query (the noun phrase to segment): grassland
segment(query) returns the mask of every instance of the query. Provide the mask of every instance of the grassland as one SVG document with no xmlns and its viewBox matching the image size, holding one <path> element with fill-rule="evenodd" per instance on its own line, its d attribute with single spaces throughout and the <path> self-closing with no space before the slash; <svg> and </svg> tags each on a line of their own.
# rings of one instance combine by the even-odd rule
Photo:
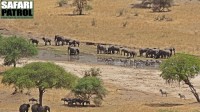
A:
<svg viewBox="0 0 200 112">
<path fill-rule="evenodd" d="M 58 7 L 57 0 L 35 0 L 35 12 L 34 19 L 28 20 L 0 20 L 0 29 L 4 28 L 9 31 L 0 30 L 0 33 L 6 34 L 19 35 L 27 38 L 32 37 L 38 38 L 47 37 L 53 38 L 57 34 L 82 41 L 86 41 L 106 43 L 115 44 L 138 48 L 147 47 L 156 47 L 163 48 L 172 46 L 176 48 L 178 52 L 185 52 L 197 55 L 200 55 L 200 3 L 196 0 L 191 1 L 183 0 L 176 0 L 177 5 L 171 8 L 172 12 L 158 13 L 152 13 L 151 9 L 145 9 L 131 8 L 132 4 L 136 3 L 136 0 L 93 0 L 89 3 L 93 6 L 93 10 L 85 12 L 85 15 L 79 16 L 72 16 L 73 7 L 69 6 L 63 7 Z M 95 66 L 103 69 L 103 79 L 109 91 L 108 95 L 104 102 L 102 107 L 96 108 L 88 107 L 90 108 L 69 108 L 61 103 L 60 98 L 67 96 L 70 91 L 61 89 L 57 90 L 50 90 L 45 94 L 44 101 L 45 104 L 51 106 L 53 112 L 81 112 L 79 111 L 88 112 L 101 112 L 103 111 L 108 112 L 112 111 L 113 112 L 198 112 L 199 108 L 199 104 L 195 103 L 190 91 L 187 91 L 186 87 L 182 85 L 182 88 L 174 87 L 165 84 L 160 78 L 158 74 L 154 75 L 155 71 L 148 72 L 140 70 L 135 70 L 131 68 L 123 68 L 100 65 L 88 65 L 77 63 L 63 62 L 64 67 L 71 72 L 75 72 L 75 74 L 80 76 L 83 71 Z M 16 112 L 20 104 L 28 101 L 27 99 L 31 97 L 36 97 L 38 96 L 36 88 L 32 90 L 32 95 L 28 96 L 23 94 L 18 94 L 14 96 L 11 95 L 13 88 L 0 84 L 0 112 Z M 56 54 L 66 54 L 66 47 L 49 46 L 44 48 L 41 41 L 39 48 L 42 49 L 54 50 Z M 174 93 L 169 97 L 165 98 L 161 97 L 158 90 L 162 87 Z M 81 45 L 81 52 L 95 54 L 96 52 L 94 46 L 88 47 Z M 186 100 L 177 99 L 177 90 L 183 90 L 190 98 Z M 155 18 L 164 15 L 173 21 L 155 21 Z M 128 92 L 125 88 L 127 83 L 131 87 L 136 87 L 132 90 Z M 198 85 L 197 87 L 200 91 L 199 80 L 197 77 L 194 83 Z M 151 90 L 154 92 L 145 92 L 140 90 L 141 88 L 147 88 L 147 90 Z M 92 26 L 91 23 L 93 19 L 96 21 L 96 26 Z M 122 9 L 123 11 L 122 16 L 117 17 Z M 127 26 L 123 27 L 123 22 L 127 22 Z M 178 106 L 172 105 L 174 104 L 182 104 Z M 168 108 L 168 104 L 173 104 Z M 141 87 L 138 83 L 142 85 L 146 84 Z M 0 75 L 0 80 L 3 78 Z M 115 91 L 120 89 L 120 91 Z"/>
<path fill-rule="evenodd" d="M 176 48 L 180 52 L 186 52 L 199 55 L 200 46 L 199 42 L 200 42 L 200 19 L 199 11 L 200 3 L 196 1 L 186 2 L 186 0 L 181 0 L 185 2 L 180 2 L 177 0 L 177 5 L 171 8 L 172 12 L 158 13 L 152 13 L 151 9 L 145 9 L 131 8 L 131 4 L 136 3 L 136 0 L 100 0 L 94 0 L 89 3 L 93 6 L 93 10 L 85 12 L 87 15 L 77 16 L 71 16 L 74 7 L 69 6 L 63 7 L 58 7 L 57 0 L 45 1 L 47 0 L 35 0 L 35 12 L 34 19 L 28 20 L 0 20 L 0 26 L 9 30 L 28 37 L 32 36 L 40 38 L 45 36 L 53 38 L 55 34 L 57 34 L 76 39 L 83 41 L 88 41 L 108 43 L 123 45 L 139 48 L 144 47 L 158 47 L 160 48 L 172 46 Z M 172 18 L 172 21 L 154 21 L 157 16 L 161 16 L 164 15 L 167 17 Z M 117 16 L 121 10 L 125 10 L 122 16 L 118 17 Z M 92 26 L 91 23 L 94 18 L 96 22 L 96 26 Z M 127 26 L 125 27 L 122 26 L 123 22 L 127 22 Z M 134 16 L 137 12 L 138 16 Z"/>
</svg>

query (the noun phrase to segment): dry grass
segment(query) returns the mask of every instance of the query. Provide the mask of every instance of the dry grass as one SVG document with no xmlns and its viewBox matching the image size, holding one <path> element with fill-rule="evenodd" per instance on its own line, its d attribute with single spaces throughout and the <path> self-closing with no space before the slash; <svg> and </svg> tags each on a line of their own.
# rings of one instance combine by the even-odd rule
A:
<svg viewBox="0 0 200 112">
<path fill-rule="evenodd" d="M 185 52 L 200 55 L 200 18 L 199 2 L 187 2 L 189 3 L 182 2 L 177 6 L 173 7 L 171 12 L 163 13 L 152 13 L 150 9 L 138 9 L 130 8 L 130 4 L 135 3 L 136 0 L 94 0 L 91 2 L 93 9 L 82 16 L 68 16 L 72 14 L 73 8 L 68 6 L 64 7 L 57 7 L 57 0 L 53 0 L 49 1 L 45 0 L 35 0 L 35 17 L 31 20 L 0 20 L 0 27 L 6 28 L 15 34 L 38 37 L 47 36 L 53 38 L 55 34 L 57 34 L 83 41 L 88 41 L 117 44 L 140 48 L 141 47 L 157 47 L 161 48 L 170 46 L 174 46 L 180 52 Z M 106 84 L 106 86 L 109 90 L 109 93 L 102 107 L 98 108 L 69 108 L 62 105 L 60 98 L 66 95 L 69 91 L 58 89 L 60 90 L 48 90 L 44 97 L 44 103 L 51 106 L 53 112 L 103 112 L 101 111 L 110 112 L 164 112 L 168 110 L 178 110 L 178 112 L 192 112 L 199 109 L 199 104 L 190 104 L 191 100 L 185 102 L 173 97 L 169 98 L 169 99 L 157 97 L 157 94 L 149 95 L 154 97 L 144 96 L 144 94 L 133 91 L 133 93 L 119 92 L 115 92 L 116 87 L 111 84 Z M 0 112 L 16 112 L 20 104 L 26 102 L 29 97 L 30 96 L 22 95 L 11 96 L 13 89 L 0 84 Z M 153 107 L 145 105 L 145 103 L 149 104 L 152 100 L 159 103 L 166 102 L 179 102 L 184 103 L 184 105 L 172 107 Z M 174 20 L 169 22 L 163 21 L 161 22 L 153 20 L 158 16 L 162 16 L 164 15 Z M 61 52 L 66 51 L 66 47 L 59 47 L 51 46 L 44 48 Z M 83 46 L 82 52 L 87 53 L 96 53 L 94 48 Z M 38 97 L 37 90 L 32 90 L 32 97 Z M 118 13 L 123 9 L 124 10 L 122 16 L 117 17 Z M 95 26 L 90 25 L 93 18 L 95 21 Z M 126 27 L 121 26 L 124 21 L 128 23 Z M 135 97 L 130 100 L 130 96 Z M 135 16 L 136 12 L 138 16 Z"/>
<path fill-rule="evenodd" d="M 109 43 L 139 47 L 158 47 L 162 48 L 165 47 L 172 46 L 176 47 L 178 51 L 191 53 L 195 54 L 199 54 L 200 48 L 199 39 L 200 33 L 200 17 L 199 2 L 195 2 L 181 3 L 177 6 L 173 7 L 171 12 L 161 13 L 152 13 L 150 9 L 138 9 L 130 8 L 130 4 L 135 3 L 133 0 L 93 0 L 91 3 L 94 9 L 86 13 L 88 14 L 81 16 L 70 16 L 67 14 L 72 14 L 73 9 L 69 6 L 65 7 L 57 7 L 56 0 L 47 1 L 45 0 L 35 0 L 35 16 L 33 20 L 0 20 L 0 27 L 5 27 L 11 30 L 25 34 L 31 32 L 35 37 L 48 36 L 52 37 L 56 34 L 67 36 L 76 39 L 83 41 L 89 41 Z M 154 21 L 155 17 L 163 14 L 168 17 L 174 20 L 170 22 L 164 22 Z M 118 12 L 123 9 L 123 16 L 117 17 Z M 92 26 L 91 22 L 94 18 L 96 21 L 96 26 Z M 124 29 L 121 24 L 125 21 L 127 21 L 127 25 Z M 137 11 L 138 16 L 134 16 Z"/>
</svg>

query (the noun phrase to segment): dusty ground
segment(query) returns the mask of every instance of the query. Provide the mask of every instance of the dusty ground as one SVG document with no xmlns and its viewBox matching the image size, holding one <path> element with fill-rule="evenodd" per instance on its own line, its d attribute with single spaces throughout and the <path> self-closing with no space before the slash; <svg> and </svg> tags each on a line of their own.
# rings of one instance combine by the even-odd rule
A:
<svg viewBox="0 0 200 112">
<path fill-rule="evenodd" d="M 131 4 L 136 3 L 136 0 L 94 0 L 90 2 L 94 9 L 85 13 L 87 14 L 83 16 L 69 16 L 72 12 L 73 8 L 68 6 L 66 7 L 57 7 L 56 0 L 46 1 L 48 0 L 35 0 L 35 16 L 33 20 L 0 20 L 0 33 L 7 35 L 20 35 L 26 38 L 32 37 L 39 38 L 45 36 L 53 39 L 54 35 L 57 34 L 61 35 L 82 41 L 100 42 L 123 45 L 139 48 L 144 47 L 157 47 L 162 48 L 172 46 L 176 48 L 178 52 L 185 52 L 199 55 L 200 47 L 199 40 L 200 42 L 200 14 L 200 2 L 197 0 L 176 0 L 177 5 L 171 8 L 172 12 L 162 13 L 152 13 L 150 9 L 143 9 L 131 8 Z M 53 61 L 62 66 L 67 70 L 81 77 L 84 71 L 89 69 L 92 67 L 97 67 L 101 69 L 102 73 L 101 77 L 105 83 L 106 87 L 109 91 L 109 93 L 101 107 L 93 108 L 94 107 L 82 108 L 71 108 L 63 105 L 60 99 L 68 95 L 69 91 L 60 89 L 58 90 L 49 90 L 45 93 L 44 100 L 44 104 L 50 106 L 53 112 L 103 112 L 101 111 L 110 112 L 166 112 L 163 110 L 172 110 L 170 109 L 186 112 L 196 112 L 200 109 L 199 104 L 195 103 L 195 100 L 187 86 L 180 84 L 180 86 L 177 84 L 168 85 L 159 77 L 160 71 L 156 70 L 150 70 L 129 68 L 103 65 L 76 63 L 64 61 Z M 27 102 L 29 98 L 33 97 L 38 98 L 38 91 L 33 88 L 31 96 L 28 96 L 23 94 L 11 95 L 13 88 L 0 84 L 0 112 L 17 112 L 20 104 Z M 66 47 L 59 47 L 51 46 L 44 49 L 59 50 L 58 54 L 60 53 L 65 54 L 66 50 Z M 169 22 L 163 21 L 154 21 L 157 16 L 161 16 L 164 15 L 174 20 Z M 81 52 L 93 54 L 96 53 L 94 45 L 92 49 L 81 46 Z M 200 92 L 199 76 L 192 81 L 197 89 L 198 92 Z M 169 97 L 161 97 L 159 90 L 161 88 L 169 93 Z M 186 96 L 186 100 L 179 99 L 177 93 L 181 93 Z M 123 8 L 125 13 L 120 17 L 116 17 Z M 96 21 L 96 26 L 91 26 L 91 22 L 94 18 Z M 126 27 L 122 28 L 123 21 L 128 23 Z M 41 40 L 39 47 L 43 48 L 43 44 Z M 34 61 L 31 58 L 28 62 Z M 138 17 L 133 15 L 138 14 Z M 4 69 L 0 68 L 1 72 Z"/>
<path fill-rule="evenodd" d="M 52 108 L 52 112 L 67 112 L 65 111 L 74 112 L 78 112 L 82 111 L 89 112 L 99 112 L 104 111 L 108 112 L 112 111 L 117 112 L 158 112 L 162 110 L 170 110 L 170 109 L 188 112 L 188 111 L 192 112 L 199 109 L 199 104 L 194 103 L 195 101 L 188 88 L 182 84 L 179 86 L 175 84 L 171 85 L 167 85 L 164 80 L 162 80 L 159 76 L 160 71 L 156 70 L 135 69 L 131 68 L 119 67 L 103 65 L 83 64 L 79 63 L 65 62 L 54 62 L 63 67 L 68 71 L 81 77 L 83 76 L 84 71 L 89 69 L 92 67 L 96 67 L 101 69 L 102 73 L 101 77 L 103 80 L 109 92 L 107 97 L 106 97 L 102 107 L 93 108 L 95 107 L 81 108 L 75 107 L 75 108 L 64 106 L 60 99 L 68 95 L 70 91 L 60 89 L 56 90 L 55 89 L 51 90 L 47 90 L 44 97 L 44 105 L 48 105 Z M 0 84 L 0 112 L 16 112 L 20 104 L 27 102 L 29 98 L 33 97 L 38 98 L 38 92 L 35 88 L 31 92 L 31 96 L 23 95 L 25 94 L 9 95 L 12 93 L 13 89 L 4 85 Z M 199 78 L 195 78 L 192 82 L 193 82 L 198 92 L 200 90 Z M 159 90 L 161 88 L 169 93 L 169 97 L 161 97 Z M 177 93 L 181 93 L 186 96 L 186 100 L 179 99 Z M 28 63 L 33 61 L 29 60 Z M 2 77 L 0 75 L 0 80 Z"/>
<path fill-rule="evenodd" d="M 160 13 L 152 13 L 151 9 L 145 9 L 131 8 L 131 4 L 137 3 L 137 0 L 100 0 L 94 0 L 89 3 L 93 6 L 93 10 L 87 11 L 86 15 L 80 16 L 69 16 L 73 12 L 73 7 L 68 6 L 64 7 L 60 7 L 56 4 L 58 0 L 53 0 L 49 1 L 43 0 L 35 0 L 35 14 L 34 19 L 28 20 L 0 20 L 0 27 L 9 30 L 4 32 L 5 33 L 17 34 L 22 35 L 26 37 L 32 37 L 41 38 L 45 36 L 52 38 L 57 34 L 76 39 L 83 41 L 88 41 L 109 43 L 116 44 L 124 45 L 132 47 L 157 47 L 162 48 L 171 46 L 175 47 L 179 51 L 184 52 L 188 52 L 194 54 L 199 54 L 200 47 L 199 43 L 200 29 L 200 17 L 199 12 L 200 2 L 197 0 L 175 0 L 177 5 L 171 8 L 172 12 Z M 154 21 L 157 16 L 161 16 L 164 15 L 169 18 L 172 18 L 173 21 Z M 123 21 L 128 23 L 126 27 L 122 29 L 122 25 Z M 124 14 L 120 17 L 116 16 L 124 9 Z M 93 18 L 96 20 L 96 26 L 91 25 Z M 138 16 L 134 16 L 137 12 Z"/>
</svg>

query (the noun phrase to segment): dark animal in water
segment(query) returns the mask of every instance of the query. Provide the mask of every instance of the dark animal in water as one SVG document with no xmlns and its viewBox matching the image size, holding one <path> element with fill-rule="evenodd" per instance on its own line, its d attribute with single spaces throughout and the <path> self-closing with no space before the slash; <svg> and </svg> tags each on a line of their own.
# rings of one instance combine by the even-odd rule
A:
<svg viewBox="0 0 200 112">
<path fill-rule="evenodd" d="M 76 44 L 79 48 L 80 42 L 75 40 L 72 40 L 68 42 L 69 44 L 69 46 L 74 47 L 76 47 Z"/>
<path fill-rule="evenodd" d="M 107 47 L 104 45 L 98 44 L 97 47 L 97 54 L 106 53 L 107 53 Z"/>
<path fill-rule="evenodd" d="M 68 54 L 71 55 L 79 55 L 80 51 L 79 52 L 79 48 L 75 47 L 70 47 L 69 45 L 68 50 Z"/>
</svg>

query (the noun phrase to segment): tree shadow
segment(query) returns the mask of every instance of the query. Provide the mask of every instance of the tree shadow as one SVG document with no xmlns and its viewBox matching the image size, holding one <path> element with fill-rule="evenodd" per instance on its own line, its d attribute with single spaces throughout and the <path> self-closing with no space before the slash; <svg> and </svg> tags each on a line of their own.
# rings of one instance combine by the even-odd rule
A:
<svg viewBox="0 0 200 112">
<path fill-rule="evenodd" d="M 184 105 L 185 104 L 172 103 L 154 103 L 150 104 L 145 104 L 146 106 L 155 107 L 172 107 Z"/>
</svg>

